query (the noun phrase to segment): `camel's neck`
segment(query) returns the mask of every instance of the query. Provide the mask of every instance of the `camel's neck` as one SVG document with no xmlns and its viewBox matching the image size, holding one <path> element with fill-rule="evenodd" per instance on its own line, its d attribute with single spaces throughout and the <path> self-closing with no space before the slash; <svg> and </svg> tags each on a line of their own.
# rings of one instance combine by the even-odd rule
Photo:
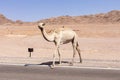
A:
<svg viewBox="0 0 120 80">
<path fill-rule="evenodd" d="M 54 40 L 54 33 L 50 35 L 49 36 L 44 28 L 40 28 L 40 29 L 45 40 L 50 41 L 48 42 L 53 42 Z"/>
</svg>

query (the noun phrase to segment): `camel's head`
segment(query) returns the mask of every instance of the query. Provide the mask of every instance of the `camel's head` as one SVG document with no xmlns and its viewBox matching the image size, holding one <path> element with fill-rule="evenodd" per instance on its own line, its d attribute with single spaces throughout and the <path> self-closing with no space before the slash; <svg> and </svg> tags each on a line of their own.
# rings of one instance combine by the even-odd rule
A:
<svg viewBox="0 0 120 80">
<path fill-rule="evenodd" d="M 39 23 L 38 26 L 39 28 L 43 28 L 45 24 L 46 23 Z"/>
</svg>

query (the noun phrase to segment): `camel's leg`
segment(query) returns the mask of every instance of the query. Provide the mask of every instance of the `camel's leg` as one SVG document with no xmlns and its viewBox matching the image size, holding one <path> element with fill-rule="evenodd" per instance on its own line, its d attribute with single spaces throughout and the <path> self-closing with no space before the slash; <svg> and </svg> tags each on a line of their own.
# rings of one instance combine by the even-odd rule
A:
<svg viewBox="0 0 120 80">
<path fill-rule="evenodd" d="M 53 55 L 53 59 L 52 68 L 56 67 L 55 66 L 55 62 L 57 51 L 57 46 Z"/>
<path fill-rule="evenodd" d="M 76 44 L 73 43 L 73 57 L 71 65 L 75 64 L 74 63 L 74 59 L 76 54 Z"/>
<path fill-rule="evenodd" d="M 81 52 L 80 51 L 78 41 L 76 44 L 76 49 L 78 53 L 80 61 L 80 63 L 82 63 Z"/>
<path fill-rule="evenodd" d="M 59 50 L 59 46 L 57 49 L 59 57 L 59 64 L 61 64 L 61 55 Z"/>
<path fill-rule="evenodd" d="M 56 67 L 55 66 L 56 55 L 58 51 L 59 58 L 59 62 L 61 65 L 61 57 L 59 49 L 59 46 L 57 44 L 56 47 L 55 51 L 53 55 L 53 59 L 52 68 Z"/>
</svg>

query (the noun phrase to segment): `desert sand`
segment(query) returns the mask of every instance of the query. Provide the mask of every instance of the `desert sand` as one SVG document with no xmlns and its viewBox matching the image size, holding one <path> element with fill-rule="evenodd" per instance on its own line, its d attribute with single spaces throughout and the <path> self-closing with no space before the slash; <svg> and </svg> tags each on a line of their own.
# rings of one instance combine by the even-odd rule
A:
<svg viewBox="0 0 120 80">
<path fill-rule="evenodd" d="M 51 32 L 52 29 L 55 29 L 60 28 L 64 26 L 64 28 L 70 28 L 72 29 L 78 34 L 79 38 L 79 44 L 80 46 L 83 63 L 81 64 L 78 63 L 78 55 L 76 55 L 76 61 L 75 65 L 78 66 L 90 66 L 95 67 L 93 66 L 104 67 L 120 67 L 120 18 L 120 11 L 118 10 L 114 10 L 107 13 L 103 13 L 91 15 L 77 16 L 65 16 L 55 17 L 38 21 L 36 22 L 24 22 L 20 20 L 14 21 L 7 19 L 4 15 L 0 14 L 0 63 L 4 63 L 27 64 L 40 64 L 46 62 L 52 61 L 53 54 L 55 49 L 54 43 L 50 42 L 48 42 L 42 37 L 41 32 L 36 25 L 40 22 L 42 22 L 46 23 L 46 28 L 47 32 Z M 73 55 L 72 46 L 69 42 L 69 44 L 61 45 L 60 49 L 62 57 L 62 60 L 65 61 L 70 62 Z M 34 48 L 34 51 L 31 58 L 29 58 L 29 55 L 28 48 Z M 67 65 L 64 62 L 63 65 Z"/>
<path fill-rule="evenodd" d="M 52 61 L 52 57 L 54 52 L 54 47 L 55 49 L 54 43 L 50 42 L 48 42 L 42 37 L 41 33 L 37 27 L 37 25 L 33 26 L 9 26 L 1 25 L 0 28 L 1 28 L 0 42 L 1 46 L 0 47 L 0 62 L 3 63 L 13 63 L 32 64 L 39 64 L 43 62 Z M 80 25 L 64 25 L 66 27 L 72 28 L 79 36 L 79 41 L 81 52 L 82 57 L 83 61 L 83 64 L 79 64 L 77 63 L 74 65 L 81 66 L 94 66 L 113 67 L 120 67 L 120 34 L 120 25 L 118 24 L 84 24 Z M 72 45 L 69 43 L 70 44 L 61 45 L 60 49 L 63 61 L 67 61 L 70 62 L 72 58 L 73 53 L 72 49 Z M 46 25 L 46 29 L 48 30 L 48 33 L 50 29 L 58 27 L 61 27 L 62 25 Z M 31 58 L 29 58 L 29 55 L 28 48 L 34 48 L 34 51 Z M 78 57 L 78 53 L 76 56 L 76 60 L 74 61 L 78 62 L 79 61 Z"/>
</svg>

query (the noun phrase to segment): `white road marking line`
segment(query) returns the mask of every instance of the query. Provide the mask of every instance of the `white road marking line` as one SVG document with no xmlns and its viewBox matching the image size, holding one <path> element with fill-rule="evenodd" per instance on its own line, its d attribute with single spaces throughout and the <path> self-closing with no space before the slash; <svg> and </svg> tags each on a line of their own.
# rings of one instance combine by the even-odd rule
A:
<svg viewBox="0 0 120 80">
<path fill-rule="evenodd" d="M 116 68 L 108 67 L 84 67 L 72 66 L 55 66 L 57 67 L 70 68 L 75 68 L 88 69 L 95 69 L 108 70 L 120 70 L 120 68 Z"/>
<path fill-rule="evenodd" d="M 82 66 L 84 67 L 78 66 L 54 66 L 57 68 L 74 68 L 78 69 L 76 68 L 80 69 L 78 68 L 83 69 L 93 69 L 106 70 L 120 70 L 120 68 L 106 67 L 93 67 L 95 66 L 91 67 L 86 67 Z M 23 66 L 28 65 L 26 66 L 31 66 L 44 67 L 48 67 L 48 65 L 44 65 L 30 64 L 17 64 L 11 63 L 13 64 L 9 63 L 0 63 L 0 65 L 11 65 L 15 66 L 13 65 L 18 66 Z"/>
</svg>

